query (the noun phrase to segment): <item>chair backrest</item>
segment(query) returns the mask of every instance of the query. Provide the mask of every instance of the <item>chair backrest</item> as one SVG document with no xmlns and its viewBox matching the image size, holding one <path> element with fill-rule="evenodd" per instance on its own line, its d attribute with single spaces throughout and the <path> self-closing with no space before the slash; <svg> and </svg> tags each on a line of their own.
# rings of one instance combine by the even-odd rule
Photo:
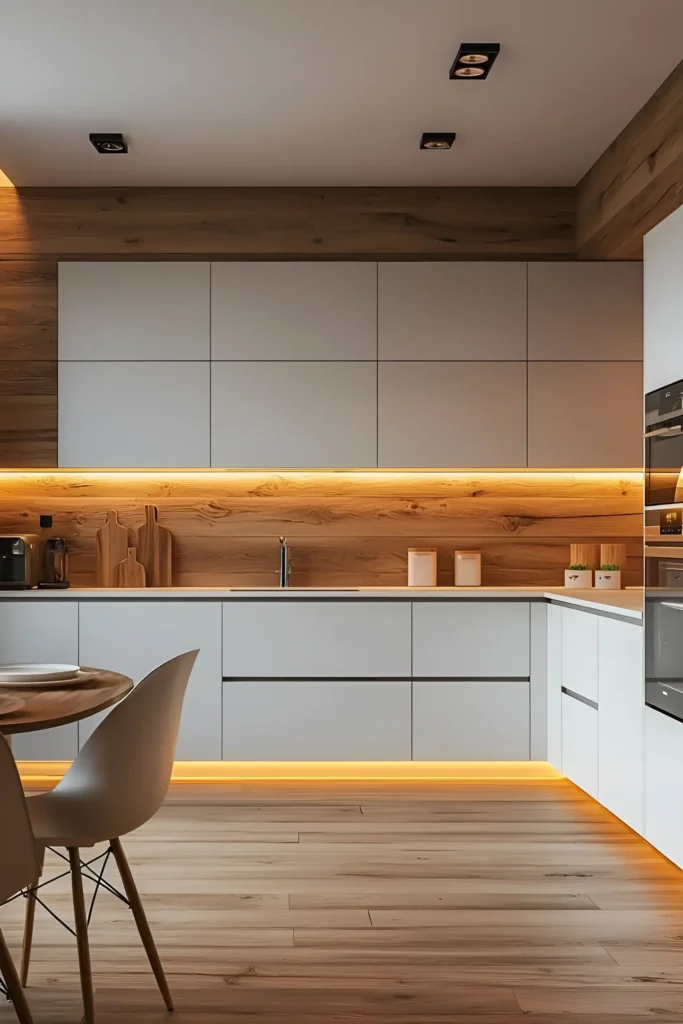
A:
<svg viewBox="0 0 683 1024">
<path fill-rule="evenodd" d="M 13 755 L 4 736 L 0 736 L 0 901 L 4 901 L 37 879 L 40 874 L 39 860 L 21 782 Z"/>
<path fill-rule="evenodd" d="M 193 666 L 199 652 L 195 650 L 178 656 L 154 669 L 118 704 L 113 708 L 95 730 L 53 793 L 68 798 L 74 813 L 82 820 L 73 823 L 81 835 L 96 842 L 123 835 L 142 825 L 154 815 L 164 801 L 170 781 L 184 696 Z"/>
</svg>

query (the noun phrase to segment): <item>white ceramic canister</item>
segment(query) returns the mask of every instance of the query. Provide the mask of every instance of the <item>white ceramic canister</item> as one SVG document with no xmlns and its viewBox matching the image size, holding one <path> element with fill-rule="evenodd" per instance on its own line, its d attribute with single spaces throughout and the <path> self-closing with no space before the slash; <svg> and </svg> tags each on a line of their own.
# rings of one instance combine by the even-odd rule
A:
<svg viewBox="0 0 683 1024">
<path fill-rule="evenodd" d="M 474 587 L 481 585 L 481 553 L 477 551 L 467 550 L 455 551 L 454 558 L 454 582 L 455 586 Z"/>
<path fill-rule="evenodd" d="M 412 587 L 434 587 L 437 583 L 437 553 L 436 549 L 413 548 L 408 550 L 408 585 Z"/>
<path fill-rule="evenodd" d="M 564 587 L 571 589 L 587 589 L 592 587 L 593 583 L 593 571 L 590 569 L 581 570 L 569 569 L 565 569 L 564 574 Z"/>
<path fill-rule="evenodd" d="M 595 575 L 595 585 L 596 589 L 611 590 L 617 590 L 621 589 L 621 570 L 610 571 L 606 570 L 596 570 Z"/>
</svg>

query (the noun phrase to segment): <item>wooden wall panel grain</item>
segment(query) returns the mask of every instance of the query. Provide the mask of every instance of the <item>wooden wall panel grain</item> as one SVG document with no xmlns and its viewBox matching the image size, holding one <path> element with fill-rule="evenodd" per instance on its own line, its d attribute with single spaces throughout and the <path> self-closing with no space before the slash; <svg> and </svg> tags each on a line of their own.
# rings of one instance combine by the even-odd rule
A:
<svg viewBox="0 0 683 1024">
<path fill-rule="evenodd" d="M 627 543 L 626 583 L 641 582 L 642 488 L 636 474 L 486 473 L 335 473 L 55 474 L 0 474 L 0 533 L 35 530 L 40 513 L 52 513 L 56 532 L 69 538 L 73 582 L 87 586 L 95 583 L 95 531 L 104 524 L 107 509 L 117 509 L 121 523 L 131 531 L 143 522 L 145 502 L 152 501 L 159 507 L 160 522 L 172 531 L 174 543 L 174 583 L 189 586 L 268 586 L 277 583 L 280 534 L 291 542 L 292 584 L 318 586 L 399 585 L 407 582 L 407 549 L 412 546 L 432 546 L 438 549 L 438 578 L 440 584 L 452 584 L 454 549 L 471 548 L 483 551 L 483 581 L 485 585 L 560 585 L 569 559 L 569 541 Z"/>
</svg>

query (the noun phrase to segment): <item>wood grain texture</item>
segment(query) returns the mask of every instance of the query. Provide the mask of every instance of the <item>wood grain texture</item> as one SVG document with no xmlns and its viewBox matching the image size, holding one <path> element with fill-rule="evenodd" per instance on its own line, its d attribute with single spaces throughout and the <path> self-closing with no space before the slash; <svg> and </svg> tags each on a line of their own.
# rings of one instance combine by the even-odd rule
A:
<svg viewBox="0 0 683 1024">
<path fill-rule="evenodd" d="M 487 473 L 417 474 L 341 473 L 57 474 L 0 475 L 0 533 L 33 529 L 40 513 L 52 513 L 55 531 L 69 540 L 71 581 L 78 586 L 96 583 L 96 536 L 110 510 L 116 507 L 122 526 L 133 531 L 144 522 L 144 506 L 152 502 L 174 537 L 174 584 L 189 586 L 265 586 L 277 583 L 280 535 L 290 540 L 293 585 L 394 585 L 407 583 L 407 548 L 421 546 L 437 548 L 438 582 L 452 584 L 455 549 L 482 550 L 484 585 L 561 585 L 571 541 L 627 543 L 626 584 L 642 581 L 642 484 L 636 474 Z"/>
<path fill-rule="evenodd" d="M 572 256 L 574 248 L 574 194 L 572 188 L 51 188 L 1 189 L 0 194 L 0 260 L 19 256 L 86 257 L 146 256 L 236 258 L 267 256 L 290 257 L 485 257 L 508 258 Z"/>
<path fill-rule="evenodd" d="M 169 587 L 173 584 L 172 565 L 172 539 L 170 531 L 158 522 L 159 509 L 156 505 L 146 504 L 144 508 L 145 522 L 135 530 L 133 535 L 139 561 L 144 570 L 144 578 L 149 587 Z M 130 563 L 130 548 L 127 556 Z"/>
<path fill-rule="evenodd" d="M 672 73 L 617 137 L 577 185 L 577 257 L 591 259 L 642 259 L 642 241 L 644 234 L 676 209 L 683 201 L 683 61 Z"/>
<path fill-rule="evenodd" d="M 101 669 L 84 667 L 83 671 L 96 673 L 92 680 L 75 686 L 45 688 L 15 687 L 3 684 L 0 692 L 21 698 L 22 704 L 20 710 L 3 716 L 0 722 L 0 732 L 6 735 L 41 730 L 78 721 L 115 704 L 132 689 L 133 681 L 126 676 Z"/>
<path fill-rule="evenodd" d="M 98 586 L 106 587 L 114 585 L 115 571 L 119 563 L 128 558 L 128 531 L 119 524 L 116 510 L 111 510 L 106 513 L 105 524 L 97 530 L 95 535 L 96 547 L 96 582 Z"/>
<path fill-rule="evenodd" d="M 146 581 L 146 571 L 143 565 L 137 561 L 135 548 L 131 547 L 127 549 L 126 558 L 117 563 L 114 569 L 114 573 L 113 586 L 124 588 L 140 588 L 145 587 Z"/>
<path fill-rule="evenodd" d="M 258 1024 L 378 1024 L 588 1024 L 643 1024 L 658 1017 L 678 1022 L 682 984 L 683 874 L 631 831 L 565 780 L 428 784 L 326 783 L 173 786 L 166 803 L 153 820 L 123 841 L 165 968 L 179 1018 L 191 1024 L 229 1024 L 240 1017 Z M 89 931 L 98 1021 L 151 1024 L 164 1014 L 130 912 L 106 892 L 99 897 Z M 29 996 L 38 1023 L 71 1024 L 81 1013 L 76 953 L 72 938 L 38 906 Z M 0 921 L 13 953 L 20 947 L 24 905 L 20 900 L 0 908 Z M 68 877 L 42 891 L 51 908 L 66 917 L 71 905 Z M 61 873 L 63 863 L 47 850 L 45 878 Z M 0 1021 L 13 1020 L 11 1007 L 0 1006 Z M 105 878 L 118 885 L 116 869 L 110 862 Z M 86 900 L 93 885 L 85 879 Z"/>
</svg>

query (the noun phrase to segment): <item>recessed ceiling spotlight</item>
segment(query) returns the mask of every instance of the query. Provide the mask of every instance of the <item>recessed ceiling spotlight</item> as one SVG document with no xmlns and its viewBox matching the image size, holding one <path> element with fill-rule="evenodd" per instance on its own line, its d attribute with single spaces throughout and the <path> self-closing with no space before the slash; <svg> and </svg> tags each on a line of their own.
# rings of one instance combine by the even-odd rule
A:
<svg viewBox="0 0 683 1024">
<path fill-rule="evenodd" d="M 420 149 L 437 150 L 446 150 L 450 149 L 457 135 L 454 132 L 429 132 L 421 134 Z"/>
<path fill-rule="evenodd" d="M 128 149 L 127 143 L 124 137 L 121 133 L 89 133 L 89 140 L 98 153 L 104 154 L 127 153 Z"/>
<path fill-rule="evenodd" d="M 460 46 L 448 75 L 451 80 L 463 78 L 476 78 L 483 79 L 487 77 L 494 62 L 500 50 L 500 43 L 464 43 Z"/>
</svg>

